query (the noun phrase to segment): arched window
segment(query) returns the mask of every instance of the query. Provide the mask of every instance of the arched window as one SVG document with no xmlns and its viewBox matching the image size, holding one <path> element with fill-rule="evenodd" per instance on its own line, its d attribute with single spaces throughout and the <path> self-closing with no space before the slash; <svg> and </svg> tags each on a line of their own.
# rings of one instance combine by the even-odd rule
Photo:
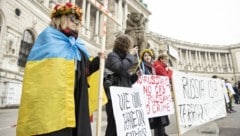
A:
<svg viewBox="0 0 240 136">
<path fill-rule="evenodd" d="M 32 31 L 26 30 L 24 32 L 23 39 L 22 39 L 20 48 L 18 62 L 18 66 L 25 67 L 27 59 L 28 56 L 32 47 L 34 42 L 34 38 L 32 33 L 30 32 Z"/>
</svg>

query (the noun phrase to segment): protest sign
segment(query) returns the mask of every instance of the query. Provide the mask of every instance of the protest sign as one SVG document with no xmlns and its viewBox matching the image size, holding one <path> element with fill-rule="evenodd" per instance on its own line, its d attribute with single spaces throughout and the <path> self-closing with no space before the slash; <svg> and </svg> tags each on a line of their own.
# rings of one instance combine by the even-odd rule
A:
<svg viewBox="0 0 240 136">
<path fill-rule="evenodd" d="M 112 86 L 111 88 L 110 86 L 110 91 L 111 95 L 113 108 L 115 121 L 117 129 L 117 135 L 122 136 L 150 136 L 151 134 L 149 123 L 148 119 L 146 115 L 145 106 L 143 98 L 143 94 L 141 91 L 137 91 L 132 88 L 122 87 L 116 87 Z"/>
<path fill-rule="evenodd" d="M 149 118 L 160 116 L 173 114 L 174 112 L 174 108 L 171 94 L 170 87 L 169 78 L 165 76 L 151 75 L 142 75 L 138 80 L 133 86 L 133 88 L 137 88 L 135 89 L 141 91 L 144 93 L 144 97 L 146 105 L 146 111 Z"/>
<path fill-rule="evenodd" d="M 195 127 L 214 120 L 221 118 L 226 116 L 226 111 L 222 85 L 222 81 L 218 79 L 209 78 L 205 77 L 201 77 L 174 71 L 172 81 L 173 79 L 173 85 L 175 96 L 177 115 L 180 134 L 182 134 L 191 129 Z"/>
</svg>

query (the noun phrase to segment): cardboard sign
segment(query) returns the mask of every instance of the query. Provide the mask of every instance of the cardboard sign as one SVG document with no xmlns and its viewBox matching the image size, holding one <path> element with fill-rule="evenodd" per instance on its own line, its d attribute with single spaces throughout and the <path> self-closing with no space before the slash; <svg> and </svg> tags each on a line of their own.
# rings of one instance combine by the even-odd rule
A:
<svg viewBox="0 0 240 136">
<path fill-rule="evenodd" d="M 174 108 L 171 94 L 170 87 L 169 78 L 165 76 L 151 75 L 142 75 L 138 80 L 133 86 L 133 88 L 137 88 L 135 89 L 143 92 L 145 97 L 144 97 L 146 105 L 146 111 L 149 118 L 161 116 L 165 115 L 169 115 L 174 113 Z"/>
<path fill-rule="evenodd" d="M 137 91 L 132 88 L 121 87 L 117 87 L 112 86 L 110 89 L 114 114 L 116 126 L 117 128 L 117 135 L 122 136 L 137 136 L 135 135 L 142 136 L 150 136 L 151 134 L 149 123 L 148 119 L 146 115 L 144 100 L 142 91 Z"/>
</svg>

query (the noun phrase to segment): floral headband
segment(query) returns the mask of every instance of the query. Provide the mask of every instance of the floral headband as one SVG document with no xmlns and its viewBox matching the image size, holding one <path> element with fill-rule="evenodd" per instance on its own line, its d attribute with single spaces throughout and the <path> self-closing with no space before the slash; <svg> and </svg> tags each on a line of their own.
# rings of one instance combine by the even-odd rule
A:
<svg viewBox="0 0 240 136">
<path fill-rule="evenodd" d="M 83 14 L 81 8 L 80 8 L 76 5 L 72 4 L 68 2 L 63 5 L 57 4 L 53 9 L 51 15 L 51 20 L 52 18 L 61 17 L 63 15 L 73 14 L 77 15 L 78 18 L 81 22 L 82 20 L 82 16 Z"/>
</svg>

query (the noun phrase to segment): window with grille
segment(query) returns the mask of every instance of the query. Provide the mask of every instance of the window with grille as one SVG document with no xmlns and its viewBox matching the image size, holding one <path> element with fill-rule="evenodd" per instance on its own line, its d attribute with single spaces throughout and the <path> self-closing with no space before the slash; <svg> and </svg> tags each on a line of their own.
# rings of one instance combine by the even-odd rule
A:
<svg viewBox="0 0 240 136">
<path fill-rule="evenodd" d="M 32 47 L 34 42 L 34 38 L 32 33 L 28 30 L 25 30 L 23 37 L 22 41 L 21 39 L 21 44 L 19 54 L 18 62 L 18 66 L 25 67 L 27 59 L 28 56 Z"/>
</svg>

